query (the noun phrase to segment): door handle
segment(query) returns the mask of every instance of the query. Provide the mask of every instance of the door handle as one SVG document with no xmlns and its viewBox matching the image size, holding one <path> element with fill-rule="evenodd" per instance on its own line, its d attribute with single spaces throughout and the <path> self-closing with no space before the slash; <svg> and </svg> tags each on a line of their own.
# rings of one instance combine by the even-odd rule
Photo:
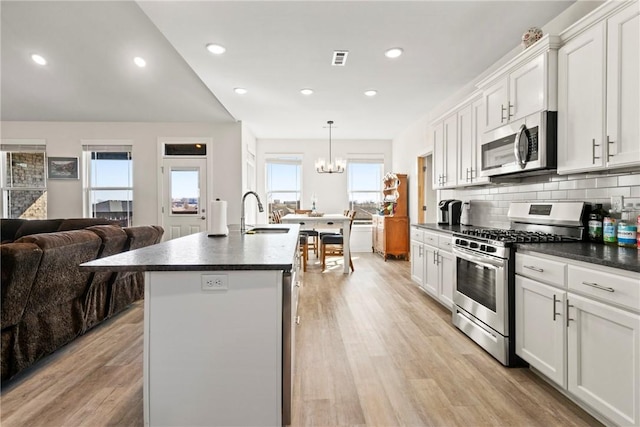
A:
<svg viewBox="0 0 640 427">
<path fill-rule="evenodd" d="M 557 316 L 561 315 L 561 313 L 557 313 L 556 310 L 556 304 L 557 302 L 561 302 L 561 300 L 557 299 L 555 293 L 553 296 L 553 321 L 555 322 Z"/>
<path fill-rule="evenodd" d="M 575 307 L 572 305 L 570 305 L 568 298 L 566 301 L 566 316 L 567 320 L 566 323 L 567 329 L 569 326 L 569 322 L 571 321 L 575 321 L 575 319 L 571 319 L 569 310 L 571 307 Z"/>
<path fill-rule="evenodd" d="M 205 216 L 201 216 L 201 220 L 205 220 L 207 218 Z"/>
</svg>

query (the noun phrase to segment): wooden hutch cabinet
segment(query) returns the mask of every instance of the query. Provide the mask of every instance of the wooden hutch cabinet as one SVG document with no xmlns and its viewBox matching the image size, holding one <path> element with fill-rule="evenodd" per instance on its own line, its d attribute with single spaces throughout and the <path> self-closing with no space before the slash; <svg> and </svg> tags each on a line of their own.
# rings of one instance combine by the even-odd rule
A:
<svg viewBox="0 0 640 427">
<path fill-rule="evenodd" d="M 372 249 L 374 253 L 379 253 L 384 257 L 385 261 L 389 255 L 400 257 L 401 256 L 408 261 L 409 253 L 409 220 L 407 216 L 408 208 L 407 197 L 408 191 L 406 174 L 387 174 L 384 179 L 383 199 L 384 215 L 372 215 Z"/>
</svg>

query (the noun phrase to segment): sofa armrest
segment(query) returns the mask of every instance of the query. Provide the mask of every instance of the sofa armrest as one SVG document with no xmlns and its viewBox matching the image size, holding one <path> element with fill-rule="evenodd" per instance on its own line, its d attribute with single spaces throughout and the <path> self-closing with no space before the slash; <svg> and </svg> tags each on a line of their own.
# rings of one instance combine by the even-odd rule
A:
<svg viewBox="0 0 640 427">
<path fill-rule="evenodd" d="M 32 243 L 9 243 L 0 245 L 1 279 L 1 329 L 17 324 L 21 319 L 27 303 L 32 288 L 42 255 L 42 250 L 36 245 Z"/>
</svg>

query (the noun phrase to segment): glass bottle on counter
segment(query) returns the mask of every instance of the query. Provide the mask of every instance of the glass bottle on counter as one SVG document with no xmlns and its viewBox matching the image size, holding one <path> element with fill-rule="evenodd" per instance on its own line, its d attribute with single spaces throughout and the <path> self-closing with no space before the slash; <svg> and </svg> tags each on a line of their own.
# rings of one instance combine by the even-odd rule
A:
<svg viewBox="0 0 640 427">
<path fill-rule="evenodd" d="M 614 245 L 617 243 L 616 236 L 617 235 L 616 230 L 617 221 L 614 215 L 614 210 L 609 210 L 608 216 L 604 217 L 603 222 L 603 243 L 608 244 Z"/>
<path fill-rule="evenodd" d="M 603 220 L 606 215 L 606 213 L 602 207 L 602 204 L 596 204 L 595 209 L 589 214 L 588 229 L 589 241 L 601 243 L 603 242 Z"/>
<path fill-rule="evenodd" d="M 623 208 L 620 221 L 617 228 L 617 235 L 618 246 L 625 247 L 637 247 L 637 218 L 634 210 L 632 204 L 629 203 Z"/>
</svg>

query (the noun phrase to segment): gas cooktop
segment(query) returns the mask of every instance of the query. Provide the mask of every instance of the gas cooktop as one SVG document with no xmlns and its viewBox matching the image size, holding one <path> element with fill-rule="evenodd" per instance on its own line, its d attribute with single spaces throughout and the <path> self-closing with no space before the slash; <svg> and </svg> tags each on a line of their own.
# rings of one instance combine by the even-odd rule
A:
<svg viewBox="0 0 640 427">
<path fill-rule="evenodd" d="M 560 242 L 575 241 L 576 239 L 558 234 L 547 233 L 535 231 L 504 229 L 481 228 L 465 229 L 461 231 L 462 234 L 505 243 L 536 242 Z"/>
</svg>

